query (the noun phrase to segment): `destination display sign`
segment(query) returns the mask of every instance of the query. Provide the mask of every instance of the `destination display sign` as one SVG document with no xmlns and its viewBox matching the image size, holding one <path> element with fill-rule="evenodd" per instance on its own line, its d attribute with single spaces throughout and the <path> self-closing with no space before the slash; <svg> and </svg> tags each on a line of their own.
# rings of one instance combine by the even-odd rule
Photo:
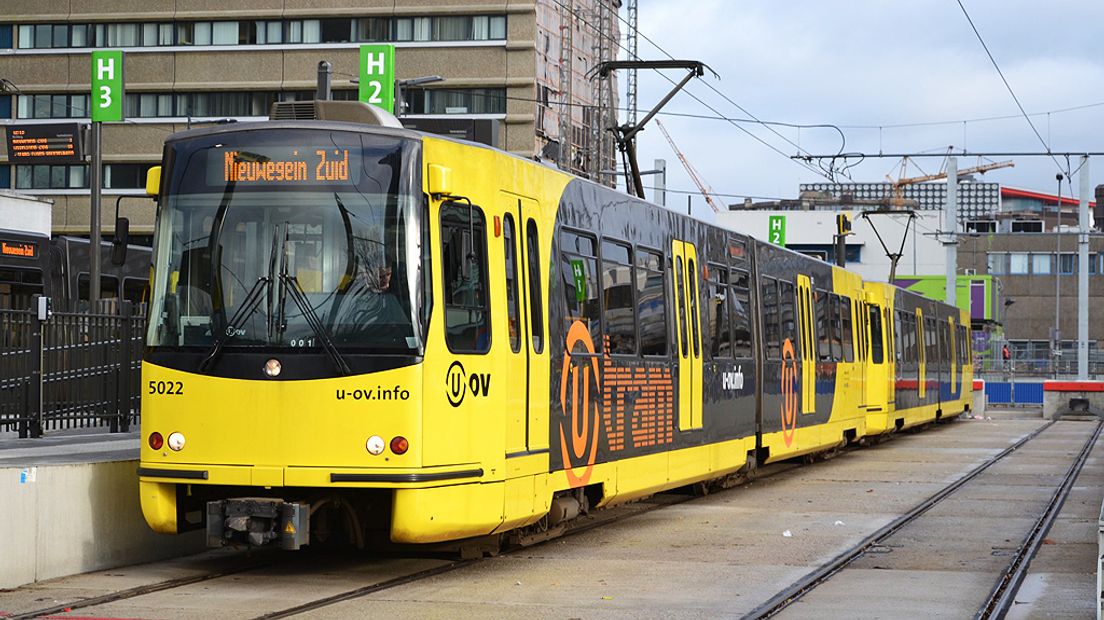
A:
<svg viewBox="0 0 1104 620">
<path fill-rule="evenodd" d="M 38 244 L 32 241 L 17 241 L 0 239 L 0 256 L 5 256 L 34 259 L 38 257 Z"/>
<path fill-rule="evenodd" d="M 355 184 L 359 182 L 361 169 L 361 154 L 359 150 L 332 146 L 326 147 L 321 146 L 281 147 L 215 148 L 208 153 L 207 170 L 207 185 L 220 185 L 231 183 L 254 186 L 316 185 L 333 183 L 346 184 Z"/>
<path fill-rule="evenodd" d="M 11 125 L 7 127 L 7 145 L 9 161 L 13 163 L 83 163 L 80 125 L 76 123 L 62 123 L 60 124 L 43 124 Z"/>
</svg>

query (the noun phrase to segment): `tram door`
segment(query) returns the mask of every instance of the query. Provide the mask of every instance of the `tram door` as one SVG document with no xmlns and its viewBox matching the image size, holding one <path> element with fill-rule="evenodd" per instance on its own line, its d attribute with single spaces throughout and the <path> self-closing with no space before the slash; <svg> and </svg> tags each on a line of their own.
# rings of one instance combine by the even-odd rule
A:
<svg viewBox="0 0 1104 620">
<path fill-rule="evenodd" d="M 922 309 L 917 306 L 915 327 L 918 356 L 918 370 L 917 385 L 919 404 L 924 404 L 926 398 L 927 376 L 927 362 L 928 340 L 926 337 L 925 323 Z"/>
<path fill-rule="evenodd" d="M 949 365 L 949 379 L 948 377 L 950 399 L 954 399 L 959 397 L 958 382 L 957 347 L 962 345 L 957 340 L 957 336 L 954 319 L 953 317 L 948 317 L 946 329 L 947 329 L 946 340 L 948 344 L 948 349 L 942 354 Z"/>
<path fill-rule="evenodd" d="M 865 384 L 865 402 L 868 407 L 875 407 L 881 410 L 887 404 L 886 359 L 886 331 L 883 327 L 881 306 L 873 303 L 866 303 L 864 307 L 866 323 L 869 334 L 867 356 L 868 371 Z"/>
<path fill-rule="evenodd" d="M 801 380 L 800 390 L 801 396 L 801 414 L 810 414 L 815 413 L 816 390 L 816 376 L 817 358 L 813 298 L 810 278 L 806 275 L 798 274 L 797 279 L 798 310 L 799 314 L 800 334 Z"/>
<path fill-rule="evenodd" d="M 672 244 L 672 254 L 674 274 L 674 294 L 676 302 L 676 318 L 679 389 L 678 419 L 680 432 L 702 428 L 702 368 L 699 297 L 699 265 L 695 245 L 675 239 Z"/>
<path fill-rule="evenodd" d="M 528 386 L 530 341 L 523 282 L 522 263 L 524 235 L 520 233 L 521 199 L 504 193 L 500 198 L 500 206 L 503 213 L 500 230 L 496 225 L 496 232 L 501 231 L 501 238 L 493 240 L 502 243 L 505 269 L 505 300 L 506 332 L 503 339 L 507 341 L 508 346 L 500 349 L 508 357 L 503 384 L 506 401 L 506 438 L 505 451 L 507 455 L 528 452 L 528 429 L 529 393 Z"/>
</svg>

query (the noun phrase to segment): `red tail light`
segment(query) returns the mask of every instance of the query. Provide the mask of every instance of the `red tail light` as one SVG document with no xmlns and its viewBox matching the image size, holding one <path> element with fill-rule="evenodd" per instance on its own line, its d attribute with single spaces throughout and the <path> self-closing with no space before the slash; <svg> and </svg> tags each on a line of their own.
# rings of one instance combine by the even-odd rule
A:
<svg viewBox="0 0 1104 620">
<path fill-rule="evenodd" d="M 160 450 L 164 444 L 164 440 L 162 435 L 158 432 L 154 432 L 150 434 L 148 440 L 149 446 L 154 450 Z"/>
<path fill-rule="evenodd" d="M 397 455 L 401 455 L 408 451 L 409 445 L 408 441 L 405 437 L 397 436 L 390 441 L 390 448 L 393 453 Z"/>
</svg>

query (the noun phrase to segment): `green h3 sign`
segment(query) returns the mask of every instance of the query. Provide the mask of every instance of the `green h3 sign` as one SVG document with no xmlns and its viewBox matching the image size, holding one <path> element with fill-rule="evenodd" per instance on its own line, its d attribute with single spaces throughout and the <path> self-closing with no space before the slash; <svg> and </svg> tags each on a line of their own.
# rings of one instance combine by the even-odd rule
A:
<svg viewBox="0 0 1104 620">
<path fill-rule="evenodd" d="M 782 215 L 776 216 L 769 216 L 768 229 L 768 241 L 773 244 L 784 246 L 786 245 L 786 216 Z"/>
<path fill-rule="evenodd" d="M 124 119 L 123 111 L 124 89 L 123 66 L 123 53 L 120 49 L 92 52 L 91 67 L 91 120 L 95 122 L 112 121 L 120 121 Z"/>
<path fill-rule="evenodd" d="M 395 97 L 394 45 L 361 45 L 360 50 L 359 93 L 359 100 L 376 106 L 393 113 L 397 113 Z"/>
</svg>

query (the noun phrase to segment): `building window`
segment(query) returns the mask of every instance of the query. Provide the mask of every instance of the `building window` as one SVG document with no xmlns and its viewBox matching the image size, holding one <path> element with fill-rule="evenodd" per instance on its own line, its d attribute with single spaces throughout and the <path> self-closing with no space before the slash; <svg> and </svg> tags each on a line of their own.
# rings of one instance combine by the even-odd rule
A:
<svg viewBox="0 0 1104 620">
<path fill-rule="evenodd" d="M 965 227 L 967 232 L 984 233 L 996 233 L 996 221 L 992 220 L 968 220 Z"/>
<path fill-rule="evenodd" d="M 1060 256 L 1059 269 L 1061 274 L 1066 275 L 1077 273 L 1078 256 L 1074 253 L 1062 253 Z"/>
<path fill-rule="evenodd" d="M 470 89 L 410 89 L 403 92 L 408 114 L 506 114 L 506 94 L 504 88 L 472 88 Z"/>
<path fill-rule="evenodd" d="M 1024 275 L 1030 272 L 1029 254 L 1025 253 L 1011 253 L 1009 256 L 1009 274 L 1018 275 Z"/>
<path fill-rule="evenodd" d="M 88 170 L 87 165 L 40 165 L 15 165 L 15 173 L 16 189 L 84 189 L 89 187 Z M 105 164 L 103 189 L 139 189 L 144 187 L 146 174 L 154 164 Z"/>
<path fill-rule="evenodd" d="M 13 24 L 0 24 L 0 49 L 12 49 L 13 45 Z"/>
<path fill-rule="evenodd" d="M 1052 273 L 1052 254 L 1031 254 L 1032 264 L 1032 273 L 1037 274 L 1048 274 Z"/>
<path fill-rule="evenodd" d="M 1043 233 L 1043 222 L 1040 220 L 1013 220 L 1011 223 L 1011 233 Z"/>
<path fill-rule="evenodd" d="M 990 253 L 987 255 L 988 269 L 989 274 L 1000 275 L 1008 272 L 1008 255 L 1005 253 Z"/>
</svg>

